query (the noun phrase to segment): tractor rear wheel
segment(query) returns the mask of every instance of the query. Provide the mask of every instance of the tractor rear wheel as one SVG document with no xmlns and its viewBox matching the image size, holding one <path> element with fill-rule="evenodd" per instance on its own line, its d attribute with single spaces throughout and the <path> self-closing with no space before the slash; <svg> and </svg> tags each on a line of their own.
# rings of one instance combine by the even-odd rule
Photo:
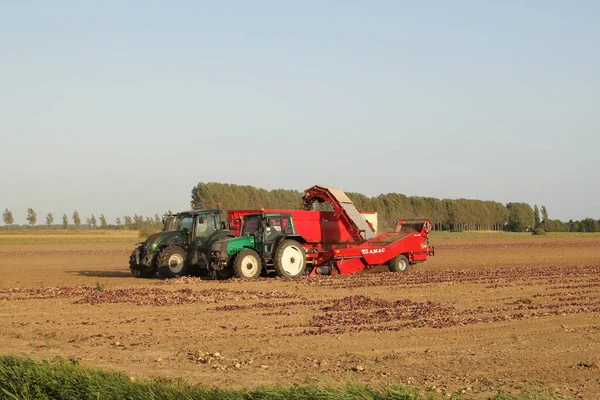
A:
<svg viewBox="0 0 600 400">
<path fill-rule="evenodd" d="M 390 272 L 407 272 L 409 268 L 409 262 L 407 257 L 403 255 L 398 255 L 390 260 L 388 264 Z"/>
<path fill-rule="evenodd" d="M 234 271 L 236 277 L 244 279 L 255 279 L 261 276 L 262 269 L 262 265 L 260 257 L 257 252 L 251 249 L 244 249 L 238 253 L 235 257 L 233 264 Z"/>
<path fill-rule="evenodd" d="M 307 267 L 305 251 L 300 243 L 291 239 L 285 239 L 279 245 L 275 253 L 274 261 L 275 269 L 280 276 L 288 278 L 293 278 L 307 274 L 306 273 Z"/>
<path fill-rule="evenodd" d="M 187 275 L 188 267 L 186 262 L 187 254 L 185 250 L 176 246 L 164 248 L 158 256 L 158 272 L 161 278 L 170 278 Z"/>
</svg>

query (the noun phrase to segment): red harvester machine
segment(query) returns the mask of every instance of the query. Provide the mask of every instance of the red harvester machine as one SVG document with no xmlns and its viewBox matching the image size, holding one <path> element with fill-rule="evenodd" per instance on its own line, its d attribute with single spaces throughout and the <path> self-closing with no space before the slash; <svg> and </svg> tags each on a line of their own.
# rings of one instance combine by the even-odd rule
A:
<svg viewBox="0 0 600 400">
<path fill-rule="evenodd" d="M 333 275 L 338 274 L 351 274 L 377 265 L 388 264 L 391 272 L 406 272 L 410 264 L 426 261 L 428 255 L 434 255 L 434 248 L 429 245 L 428 236 L 432 227 L 431 221 L 427 219 L 402 219 L 398 221 L 394 231 L 378 234 L 364 215 L 373 213 L 360 213 L 344 192 L 336 188 L 321 186 L 313 186 L 305 191 L 303 196 L 304 210 L 228 210 L 228 219 L 230 230 L 237 235 L 248 233 L 244 228 L 244 223 L 251 216 L 262 215 L 264 220 L 274 220 L 279 217 L 279 221 L 292 221 L 279 226 L 281 239 L 279 243 L 284 239 L 286 234 L 301 244 L 305 251 L 306 260 L 311 274 Z M 315 204 L 325 202 L 331 204 L 334 211 L 316 211 Z M 276 240 L 269 253 L 278 245 Z"/>
</svg>

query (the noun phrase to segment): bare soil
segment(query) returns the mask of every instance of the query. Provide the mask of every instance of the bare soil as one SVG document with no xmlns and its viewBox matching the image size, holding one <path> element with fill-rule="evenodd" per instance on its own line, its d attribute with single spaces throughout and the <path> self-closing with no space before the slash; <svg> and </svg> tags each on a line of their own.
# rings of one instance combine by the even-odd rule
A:
<svg viewBox="0 0 600 400">
<path fill-rule="evenodd" d="M 309 277 L 296 280 L 266 278 L 255 281 L 213 281 L 191 278 L 162 281 L 158 279 L 137 279 L 130 275 L 127 265 L 133 243 L 0 244 L 0 354 L 23 354 L 36 359 L 61 357 L 79 360 L 82 364 L 121 370 L 135 376 L 183 377 L 192 382 L 221 387 L 235 387 L 322 382 L 336 384 L 351 381 L 378 384 L 406 383 L 444 395 L 464 390 L 466 398 L 485 398 L 500 389 L 513 393 L 532 385 L 570 396 L 593 399 L 600 398 L 600 236 L 567 236 L 559 237 L 433 239 L 437 256 L 405 273 L 389 273 L 382 266 L 357 275 L 334 277 Z"/>
</svg>

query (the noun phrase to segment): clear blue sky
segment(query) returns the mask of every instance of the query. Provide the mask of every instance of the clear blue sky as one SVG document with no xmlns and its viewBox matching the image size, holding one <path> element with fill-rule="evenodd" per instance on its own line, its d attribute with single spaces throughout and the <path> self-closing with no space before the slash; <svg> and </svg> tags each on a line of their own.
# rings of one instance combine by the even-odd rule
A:
<svg viewBox="0 0 600 400">
<path fill-rule="evenodd" d="M 77 209 L 83 218 L 104 213 L 111 221 L 125 214 L 152 214 L 189 207 L 191 188 L 200 181 L 214 181 L 270 188 L 304 189 L 314 184 L 326 184 L 372 196 L 392 192 L 442 198 L 470 198 L 546 205 L 552 219 L 600 218 L 600 2 L 596 1 L 206 1 L 0 1 L 0 210 L 12 209 L 17 223 L 25 223 L 26 207 L 34 207 L 42 224 L 48 211 L 57 219 Z"/>
</svg>

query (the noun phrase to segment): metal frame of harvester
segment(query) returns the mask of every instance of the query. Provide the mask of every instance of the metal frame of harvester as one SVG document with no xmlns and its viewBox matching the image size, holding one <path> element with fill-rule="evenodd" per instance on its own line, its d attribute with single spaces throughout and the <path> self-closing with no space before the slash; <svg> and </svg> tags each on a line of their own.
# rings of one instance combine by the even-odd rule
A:
<svg viewBox="0 0 600 400">
<path fill-rule="evenodd" d="M 426 260 L 428 255 L 434 255 L 434 248 L 429 245 L 428 236 L 433 224 L 427 219 L 399 220 L 393 232 L 388 232 L 377 235 L 373 228 L 360 213 L 345 193 L 339 189 L 322 186 L 313 186 L 305 191 L 303 199 L 305 208 L 311 207 L 314 202 L 326 202 L 332 205 L 335 213 L 346 226 L 349 232 L 357 242 L 356 246 L 345 246 L 329 250 L 320 254 L 315 261 L 312 273 L 329 274 L 333 273 L 350 274 L 374 266 L 388 263 L 391 270 L 397 272 L 405 271 L 409 265 Z"/>
<path fill-rule="evenodd" d="M 409 265 L 428 260 L 427 256 L 434 255 L 434 248 L 429 245 L 428 236 L 432 228 L 432 222 L 427 219 L 399 219 L 393 232 L 386 232 L 378 235 L 373 227 L 343 191 L 330 187 L 317 185 L 305 190 L 303 197 L 304 210 L 228 210 L 228 222 L 233 232 L 239 235 L 246 217 L 259 213 L 265 215 L 290 215 L 295 222 L 294 238 L 303 246 L 309 273 L 326 275 L 351 274 L 378 265 L 387 264 L 392 272 L 405 272 Z M 333 212 L 320 212 L 314 210 L 317 203 L 329 203 L 333 208 Z M 325 228 L 325 224 L 335 227 L 334 231 Z M 317 212 L 321 220 L 315 219 Z"/>
</svg>

